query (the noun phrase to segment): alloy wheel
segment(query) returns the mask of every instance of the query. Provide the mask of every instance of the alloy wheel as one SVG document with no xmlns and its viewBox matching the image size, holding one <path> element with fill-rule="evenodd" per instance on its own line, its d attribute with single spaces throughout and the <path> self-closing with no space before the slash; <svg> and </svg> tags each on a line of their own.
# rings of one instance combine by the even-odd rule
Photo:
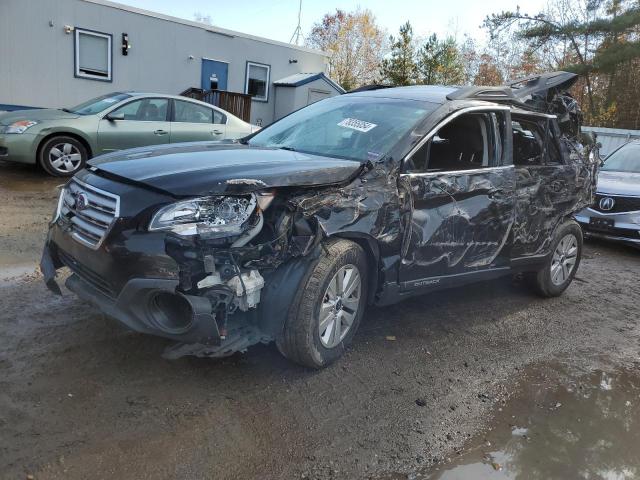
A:
<svg viewBox="0 0 640 480">
<path fill-rule="evenodd" d="M 564 236 L 557 245 L 554 252 L 550 268 L 551 280 L 553 284 L 558 286 L 563 284 L 568 280 L 574 269 L 576 264 L 578 251 L 578 241 L 575 235 L 571 233 Z"/>
<path fill-rule="evenodd" d="M 82 161 L 82 156 L 79 149 L 74 145 L 70 143 L 60 143 L 53 146 L 49 151 L 49 163 L 52 168 L 57 171 L 64 174 L 68 174 L 78 169 Z"/>
<path fill-rule="evenodd" d="M 359 270 L 355 265 L 349 264 L 340 268 L 332 278 L 324 294 L 319 314 L 319 334 L 322 345 L 326 348 L 333 348 L 340 344 L 349 332 L 358 313 L 362 288 L 362 282 Z"/>
</svg>

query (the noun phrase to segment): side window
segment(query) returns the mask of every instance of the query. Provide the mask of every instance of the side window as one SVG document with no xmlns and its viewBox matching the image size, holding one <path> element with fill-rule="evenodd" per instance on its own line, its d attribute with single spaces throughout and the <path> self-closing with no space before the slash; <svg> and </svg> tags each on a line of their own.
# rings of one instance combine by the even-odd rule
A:
<svg viewBox="0 0 640 480">
<path fill-rule="evenodd" d="M 124 114 L 124 120 L 145 121 L 166 121 L 168 105 L 168 99 L 146 98 L 130 102 L 112 112 L 115 114 L 122 113 Z"/>
<path fill-rule="evenodd" d="M 217 110 L 213 109 L 213 123 L 216 124 L 226 124 L 226 115 L 225 115 Z"/>
<path fill-rule="evenodd" d="M 213 123 L 214 110 L 211 108 L 190 102 L 175 100 L 175 107 L 174 122 L 201 123 L 206 123 L 210 124 Z"/>
<path fill-rule="evenodd" d="M 545 125 L 545 121 L 538 121 L 525 119 L 516 117 L 512 122 L 513 140 L 513 161 L 514 165 L 521 166 L 542 165 L 544 161 Z"/>
<path fill-rule="evenodd" d="M 409 159 L 405 167 L 406 172 L 435 172 L 460 171 L 499 166 L 503 164 L 504 140 L 504 114 L 500 112 L 492 113 L 470 113 L 461 115 L 443 126 Z"/>
</svg>

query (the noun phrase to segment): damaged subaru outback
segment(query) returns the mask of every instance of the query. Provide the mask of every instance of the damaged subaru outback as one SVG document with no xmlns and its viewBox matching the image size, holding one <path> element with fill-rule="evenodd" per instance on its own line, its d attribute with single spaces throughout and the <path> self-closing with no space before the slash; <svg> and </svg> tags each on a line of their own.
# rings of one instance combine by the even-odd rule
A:
<svg viewBox="0 0 640 480">
<path fill-rule="evenodd" d="M 505 87 L 450 87 L 422 86 L 372 89 L 323 100 L 295 112 L 241 141 L 187 143 L 131 149 L 94 158 L 62 188 L 40 264 L 48 288 L 60 294 L 56 278 L 57 269 L 68 268 L 67 288 L 133 330 L 175 340 L 163 354 L 169 359 L 182 356 L 223 357 L 258 343 L 275 342 L 283 356 L 308 367 L 320 368 L 339 358 L 355 334 L 367 305 L 390 305 L 411 296 L 522 272 L 542 296 L 559 296 L 572 281 L 580 261 L 583 234 L 571 216 L 593 202 L 597 165 L 579 141 L 581 112 L 567 90 L 577 80 L 574 74 L 559 72 L 531 77 Z"/>
</svg>

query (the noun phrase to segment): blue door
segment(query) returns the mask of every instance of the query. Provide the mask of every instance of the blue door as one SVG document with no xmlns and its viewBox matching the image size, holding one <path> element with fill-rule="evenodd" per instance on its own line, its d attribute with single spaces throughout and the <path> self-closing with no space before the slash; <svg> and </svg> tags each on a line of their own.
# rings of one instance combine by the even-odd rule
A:
<svg viewBox="0 0 640 480">
<path fill-rule="evenodd" d="M 202 59 L 201 88 L 205 90 L 217 89 L 222 90 L 227 90 L 228 63 L 206 59 Z"/>
</svg>

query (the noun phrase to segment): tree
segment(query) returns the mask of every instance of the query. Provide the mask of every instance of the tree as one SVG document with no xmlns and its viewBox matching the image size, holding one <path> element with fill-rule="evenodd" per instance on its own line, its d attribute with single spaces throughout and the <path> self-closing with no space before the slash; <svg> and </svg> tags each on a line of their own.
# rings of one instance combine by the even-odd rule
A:
<svg viewBox="0 0 640 480">
<path fill-rule="evenodd" d="M 417 52 L 417 70 L 419 77 L 420 83 L 430 85 L 436 84 L 443 85 L 462 85 L 465 81 L 465 67 L 462 54 L 454 38 L 449 37 L 442 41 L 438 39 L 434 32 Z"/>
<path fill-rule="evenodd" d="M 386 50 L 385 33 L 376 23 L 374 15 L 368 10 L 358 10 L 348 13 L 339 9 L 334 13 L 325 15 L 322 20 L 314 25 L 306 41 L 307 46 L 329 52 L 329 76 L 347 90 L 363 85 L 372 83 L 376 80 L 380 64 Z"/>
<path fill-rule="evenodd" d="M 390 58 L 383 59 L 381 66 L 381 73 L 384 79 L 394 85 L 401 86 L 415 84 L 416 80 L 417 70 L 415 59 L 415 55 L 416 49 L 411 25 L 408 21 L 400 27 L 398 39 L 390 36 L 389 41 L 391 48 L 391 53 Z"/>
<path fill-rule="evenodd" d="M 503 32 L 515 29 L 518 38 L 527 44 L 533 53 L 541 53 L 546 60 L 556 68 L 561 68 L 579 73 L 584 79 L 583 83 L 588 105 L 587 118 L 597 119 L 600 112 L 610 112 L 612 101 L 611 81 L 623 65 L 632 66 L 640 57 L 640 40 L 639 36 L 640 16 L 640 6 L 635 3 L 625 9 L 623 0 L 612 0 L 608 4 L 603 0 L 552 0 L 547 10 L 532 16 L 521 13 L 519 9 L 492 15 L 485 19 L 484 26 L 489 29 L 493 40 Z"/>
<path fill-rule="evenodd" d="M 485 53 L 480 56 L 480 61 L 476 75 L 473 80 L 473 85 L 484 86 L 494 86 L 503 85 L 505 81 L 495 59 L 490 54 Z"/>
</svg>

